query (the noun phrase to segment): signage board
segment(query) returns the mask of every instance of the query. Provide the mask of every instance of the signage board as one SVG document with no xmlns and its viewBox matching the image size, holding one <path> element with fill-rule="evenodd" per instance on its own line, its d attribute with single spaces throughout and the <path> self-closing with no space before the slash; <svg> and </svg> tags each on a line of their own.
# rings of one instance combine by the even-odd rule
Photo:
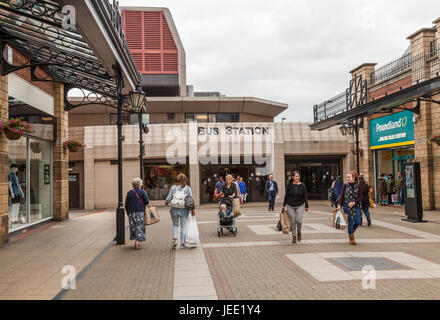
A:
<svg viewBox="0 0 440 320">
<path fill-rule="evenodd" d="M 401 146 L 414 145 L 414 130 L 413 113 L 410 111 L 404 111 L 375 119 L 370 121 L 370 149 L 382 149 Z"/>
</svg>

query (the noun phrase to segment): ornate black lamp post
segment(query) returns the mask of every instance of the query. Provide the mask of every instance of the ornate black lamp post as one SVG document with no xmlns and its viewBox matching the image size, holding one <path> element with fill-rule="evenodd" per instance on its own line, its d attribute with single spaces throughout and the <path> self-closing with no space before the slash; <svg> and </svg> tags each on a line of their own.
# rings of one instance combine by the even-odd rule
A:
<svg viewBox="0 0 440 320">
<path fill-rule="evenodd" d="M 125 138 L 122 134 L 122 127 L 123 125 L 122 116 L 124 100 L 128 97 L 121 94 L 122 90 L 122 80 L 120 76 L 118 78 L 118 92 L 120 93 L 118 99 L 118 119 L 117 123 L 118 129 L 118 206 L 116 216 L 116 245 L 125 245 L 125 211 L 123 201 L 123 173 L 122 166 L 123 162 L 122 151 L 122 145 Z M 134 91 L 129 93 L 130 105 L 130 109 L 127 111 L 138 113 L 144 108 L 145 100 L 145 94 L 139 87 Z"/>
<path fill-rule="evenodd" d="M 359 138 L 359 129 L 364 127 L 363 126 L 363 120 L 362 118 L 361 123 L 358 123 L 358 119 L 356 118 L 354 122 L 350 120 L 344 123 L 339 129 L 342 135 L 344 136 L 349 135 L 353 135 L 355 136 L 356 154 L 356 168 L 358 175 L 360 172 L 360 156 L 359 143 L 360 145 Z"/>
<path fill-rule="evenodd" d="M 147 102 L 145 93 L 144 93 L 139 86 L 134 92 L 130 93 L 130 97 L 131 103 L 133 107 L 132 111 L 135 113 L 138 113 L 139 130 L 140 138 L 139 142 L 140 148 L 140 177 L 143 181 L 144 175 L 143 158 L 145 153 L 143 139 L 143 133 L 147 134 L 149 131 L 148 127 L 143 122 L 143 114 L 145 110 L 145 106 Z"/>
</svg>

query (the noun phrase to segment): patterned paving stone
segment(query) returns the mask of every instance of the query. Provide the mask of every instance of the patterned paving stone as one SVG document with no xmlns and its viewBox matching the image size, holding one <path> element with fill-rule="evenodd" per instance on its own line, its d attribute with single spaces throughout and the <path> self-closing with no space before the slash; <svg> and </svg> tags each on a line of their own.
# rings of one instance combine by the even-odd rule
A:
<svg viewBox="0 0 440 320">
<path fill-rule="evenodd" d="M 385 258 L 371 257 L 365 258 L 361 258 L 351 257 L 349 258 L 336 258 L 330 259 L 333 261 L 347 269 L 351 271 L 360 271 L 366 266 L 373 266 L 377 270 L 382 270 L 405 269 L 409 269 L 394 262 Z"/>
</svg>

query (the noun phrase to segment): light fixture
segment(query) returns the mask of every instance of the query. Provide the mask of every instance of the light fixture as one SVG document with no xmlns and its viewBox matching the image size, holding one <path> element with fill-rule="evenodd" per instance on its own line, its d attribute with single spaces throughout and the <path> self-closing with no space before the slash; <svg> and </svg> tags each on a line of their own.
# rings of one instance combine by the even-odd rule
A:
<svg viewBox="0 0 440 320">
<path fill-rule="evenodd" d="M 137 113 L 143 108 L 145 103 L 146 97 L 145 93 L 142 90 L 139 86 L 138 86 L 135 91 L 130 92 L 130 97 L 132 112 Z"/>
<path fill-rule="evenodd" d="M 347 128 L 345 124 L 345 123 L 340 127 L 339 128 L 339 129 L 342 135 L 345 136 L 347 135 Z"/>
</svg>

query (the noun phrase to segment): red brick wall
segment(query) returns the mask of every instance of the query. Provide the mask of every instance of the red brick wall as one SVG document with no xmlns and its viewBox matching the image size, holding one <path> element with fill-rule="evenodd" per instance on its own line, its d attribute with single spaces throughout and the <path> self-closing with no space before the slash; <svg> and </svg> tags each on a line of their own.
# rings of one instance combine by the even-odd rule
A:
<svg viewBox="0 0 440 320">
<path fill-rule="evenodd" d="M 30 68 L 26 68 L 15 72 L 16 75 L 28 82 L 54 97 L 53 83 L 49 82 L 43 82 L 39 81 L 33 82 L 31 80 L 31 75 Z M 13 47 L 13 64 L 15 66 L 28 64 L 29 62 L 27 58 L 17 50 Z M 51 80 L 53 79 L 41 68 L 36 68 L 36 77 Z"/>
</svg>

